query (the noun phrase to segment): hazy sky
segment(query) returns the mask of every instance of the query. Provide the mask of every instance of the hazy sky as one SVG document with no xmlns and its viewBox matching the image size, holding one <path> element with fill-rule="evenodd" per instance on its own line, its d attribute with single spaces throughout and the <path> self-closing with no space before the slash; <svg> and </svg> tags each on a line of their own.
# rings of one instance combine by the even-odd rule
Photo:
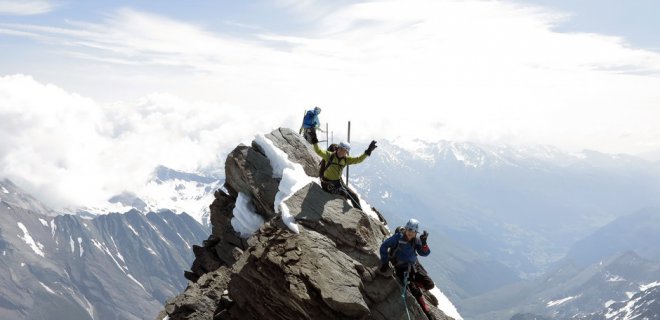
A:
<svg viewBox="0 0 660 320">
<path fill-rule="evenodd" d="M 129 185 L 140 185 L 156 164 L 192 171 L 218 163 L 238 143 L 280 126 L 298 128 L 304 110 L 316 105 L 322 107 L 321 122 L 329 122 L 338 139 L 343 139 L 347 120 L 353 121 L 353 141 L 400 137 L 430 140 L 455 140 L 502 144 L 550 144 L 573 152 L 584 148 L 613 153 L 644 154 L 660 150 L 660 32 L 660 2 L 639 0 L 482 1 L 460 0 L 326 1 L 304 0 L 255 1 L 152 1 L 0 0 L 0 175 L 28 185 L 31 191 L 51 195 L 51 202 L 75 203 L 87 199 L 100 199 Z"/>
</svg>

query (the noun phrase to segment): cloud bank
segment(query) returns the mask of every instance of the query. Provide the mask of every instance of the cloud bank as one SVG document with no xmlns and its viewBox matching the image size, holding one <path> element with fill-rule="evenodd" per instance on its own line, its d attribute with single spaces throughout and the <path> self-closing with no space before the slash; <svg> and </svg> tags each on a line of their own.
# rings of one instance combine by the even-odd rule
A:
<svg viewBox="0 0 660 320">
<path fill-rule="evenodd" d="M 551 144 L 570 150 L 586 148 L 609 152 L 639 153 L 660 150 L 660 107 L 660 53 L 633 48 L 622 38 L 590 33 L 562 33 L 554 30 L 571 16 L 565 13 L 503 1 L 398 0 L 329 5 L 318 2 L 284 0 L 278 8 L 305 26 L 289 33 L 266 32 L 268 25 L 256 26 L 238 34 L 170 16 L 165 16 L 130 8 L 119 8 L 97 21 L 66 20 L 63 24 L 0 23 L 0 35 L 29 38 L 47 49 L 46 59 L 21 62 L 33 77 L 17 75 L 0 78 L 1 172 L 4 176 L 26 179 L 39 191 L 72 189 L 69 203 L 100 197 L 125 185 L 138 185 L 155 165 L 161 164 L 181 170 L 194 170 L 210 166 L 240 142 L 279 126 L 297 128 L 304 109 L 316 105 L 324 108 L 320 121 L 330 123 L 336 141 L 346 139 L 346 121 L 352 122 L 352 140 L 359 143 L 375 139 L 420 138 L 426 140 L 470 140 L 484 143 Z"/>
<path fill-rule="evenodd" d="M 161 164 L 176 169 L 194 172 L 205 169 L 224 172 L 215 166 L 222 164 L 226 156 L 237 144 L 254 136 L 255 127 L 244 125 L 248 123 L 259 126 L 250 115 L 233 106 L 184 101 L 173 96 L 153 94 L 137 101 L 102 104 L 76 94 L 69 93 L 53 85 L 40 83 L 28 76 L 15 75 L 0 77 L 0 170 L 0 176 L 14 180 L 50 204 L 58 207 L 99 203 L 124 190 L 139 191 L 150 177 L 155 167 Z M 270 131 L 271 127 L 263 127 L 263 131 Z"/>
<path fill-rule="evenodd" d="M 65 26 L 25 25 L 3 25 L 4 33 L 27 34 L 61 49 L 61 53 L 86 67 L 70 73 L 71 87 L 79 86 L 92 97 L 101 90 L 105 97 L 133 91 L 133 99 L 149 92 L 167 92 L 186 99 L 200 99 L 233 104 L 259 114 L 272 115 L 274 106 L 284 112 L 297 114 L 310 105 L 325 106 L 324 119 L 343 131 L 348 120 L 361 129 L 354 132 L 363 141 L 378 136 L 394 138 L 404 135 L 433 139 L 479 140 L 484 142 L 545 143 L 577 149 L 586 147 L 609 152 L 642 152 L 660 148 L 660 132 L 651 120 L 659 117 L 660 54 L 632 48 L 622 38 L 586 33 L 561 33 L 553 30 L 571 15 L 509 2 L 477 1 L 404 1 L 394 0 L 351 4 L 330 9 L 314 1 L 285 1 L 280 4 L 301 20 L 313 12 L 326 13 L 300 31 L 287 34 L 268 33 L 256 29 L 239 36 L 185 21 L 127 8 L 118 9 L 99 22 L 68 21 Z M 122 86 L 124 90 L 97 89 Z"/>
</svg>

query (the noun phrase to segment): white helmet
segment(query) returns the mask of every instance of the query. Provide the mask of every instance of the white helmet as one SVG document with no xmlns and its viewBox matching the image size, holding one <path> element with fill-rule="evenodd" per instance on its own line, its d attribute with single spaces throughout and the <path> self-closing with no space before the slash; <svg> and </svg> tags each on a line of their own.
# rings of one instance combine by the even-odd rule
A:
<svg viewBox="0 0 660 320">
<path fill-rule="evenodd" d="M 405 228 L 413 231 L 418 232 L 419 225 L 419 221 L 415 219 L 410 219 L 406 224 Z"/>
<path fill-rule="evenodd" d="M 343 141 L 339 143 L 338 147 L 341 148 L 342 148 L 350 152 L 351 147 L 349 143 Z"/>
</svg>

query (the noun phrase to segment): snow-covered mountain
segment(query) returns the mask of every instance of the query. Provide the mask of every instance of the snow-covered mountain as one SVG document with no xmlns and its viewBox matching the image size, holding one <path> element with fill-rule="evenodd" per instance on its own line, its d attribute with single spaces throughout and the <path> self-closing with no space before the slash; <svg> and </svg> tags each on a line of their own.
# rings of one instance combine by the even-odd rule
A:
<svg viewBox="0 0 660 320">
<path fill-rule="evenodd" d="M 87 206 L 68 210 L 71 213 L 85 216 L 115 212 L 123 212 L 134 210 L 145 213 L 150 212 L 157 212 L 161 210 L 170 210 L 176 213 L 186 213 L 205 226 L 209 226 L 209 210 L 208 206 L 213 200 L 213 192 L 222 187 L 225 179 L 206 176 L 174 170 L 163 166 L 158 166 L 154 171 L 151 177 L 141 189 L 123 192 L 113 196 L 103 203 L 91 204 Z"/>
<path fill-rule="evenodd" d="M 6 179 L 0 182 L 2 196 L 0 202 L 0 266 L 3 271 L 0 275 L 0 319 L 152 319 L 165 301 L 187 285 L 182 272 L 189 267 L 193 257 L 191 247 L 207 238 L 208 230 L 186 214 L 175 214 L 171 211 L 144 214 L 136 211 L 95 216 L 91 219 L 73 215 L 52 215 L 53 211 L 38 204 L 36 200 L 23 192 Z"/>
<path fill-rule="evenodd" d="M 629 300 L 634 295 L 650 288 L 650 284 L 660 282 L 660 258 L 657 254 L 659 242 L 657 238 L 660 233 L 660 209 L 645 209 L 627 216 L 617 219 L 576 243 L 565 258 L 558 262 L 556 267 L 540 278 L 516 283 L 463 301 L 463 314 L 469 314 L 471 319 L 509 319 L 514 312 L 521 318 L 525 313 L 543 316 L 543 318 L 560 320 L 567 319 L 605 319 L 605 314 L 613 314 L 612 310 L 604 311 L 616 302 L 637 303 Z M 649 309 L 657 310 L 660 300 L 638 305 L 637 310 Z"/>
<path fill-rule="evenodd" d="M 428 270 L 467 319 L 491 310 L 499 310 L 515 301 L 524 305 L 522 297 L 532 296 L 540 298 L 535 305 L 546 310 L 549 302 L 557 311 L 587 297 L 563 300 L 591 290 L 585 287 L 573 292 L 552 290 L 566 287 L 565 283 L 552 281 L 541 287 L 533 280 L 548 278 L 561 258 L 573 251 L 579 256 L 588 257 L 578 252 L 594 252 L 604 238 L 596 237 L 591 240 L 584 237 L 613 221 L 633 221 L 624 216 L 645 207 L 660 206 L 660 164 L 624 155 L 611 155 L 590 151 L 571 155 L 551 147 L 500 147 L 468 143 L 379 141 L 379 147 L 367 161 L 350 167 L 350 183 L 371 204 L 378 208 L 388 220 L 390 226 L 401 225 L 411 216 L 422 220 L 422 228 L 431 231 L 430 243 L 434 253 L 424 262 Z M 107 203 L 91 205 L 83 210 L 78 210 L 78 217 L 95 217 L 84 213 L 123 212 L 133 209 L 142 213 L 170 209 L 176 213 L 187 212 L 208 226 L 208 206 L 213 200 L 213 192 L 222 187 L 225 178 L 212 178 L 159 167 L 141 190 L 130 190 L 111 197 Z M 615 261 L 621 254 L 621 248 L 616 250 L 604 250 L 602 261 Z M 637 253 L 642 261 L 657 249 L 650 245 Z M 23 197 L 24 207 L 45 208 L 36 200 Z M 9 200 L 14 186 L 7 184 L 6 191 L 0 188 L 0 199 Z M 591 312 L 605 305 L 599 300 L 590 305 Z M 582 267 L 571 269 L 570 279 L 580 273 Z M 516 287 L 519 296 L 501 293 Z M 45 220 L 54 213 L 43 208 Z M 653 279 L 641 279 L 633 285 L 640 285 Z M 353 150 L 361 150 L 359 143 L 353 143 Z M 598 270 L 590 260 L 585 266 Z M 589 279 L 607 279 L 593 274 Z M 624 300 L 625 295 L 607 299 Z M 479 304 L 479 311 L 469 308 Z"/>
<path fill-rule="evenodd" d="M 633 252 L 626 252 L 583 268 L 575 265 L 565 265 L 536 280 L 517 283 L 464 301 L 462 312 L 469 315 L 466 319 L 484 320 L 489 319 L 499 319 L 503 320 L 520 318 L 525 314 L 536 315 L 540 318 L 557 320 L 574 319 L 605 319 L 597 316 L 611 313 L 613 308 L 620 309 L 621 303 L 614 306 L 614 302 L 628 302 L 632 297 L 648 288 L 660 278 L 660 262 L 643 259 Z M 651 301 L 646 307 L 657 310 L 659 302 Z"/>
<path fill-rule="evenodd" d="M 442 279 L 451 287 L 446 291 L 461 310 L 463 301 L 524 279 L 534 279 L 553 267 L 577 241 L 610 222 L 642 208 L 660 205 L 660 166 L 656 163 L 625 155 L 611 155 L 592 151 L 570 154 L 551 147 L 503 147 L 451 142 L 397 142 L 379 141 L 379 147 L 367 161 L 350 167 L 350 183 L 386 216 L 391 225 L 401 225 L 411 216 L 421 220 L 424 227 L 433 233 L 429 240 L 436 254 L 429 258 L 433 262 L 430 271 L 434 278 Z M 352 149 L 361 150 L 361 146 L 355 142 Z"/>
<path fill-rule="evenodd" d="M 574 320 L 622 320 L 645 319 L 660 319 L 660 281 L 641 286 L 639 292 L 631 295 L 630 299 L 623 301 L 609 301 L 606 305 L 606 310 L 597 314 L 578 318 Z"/>
</svg>

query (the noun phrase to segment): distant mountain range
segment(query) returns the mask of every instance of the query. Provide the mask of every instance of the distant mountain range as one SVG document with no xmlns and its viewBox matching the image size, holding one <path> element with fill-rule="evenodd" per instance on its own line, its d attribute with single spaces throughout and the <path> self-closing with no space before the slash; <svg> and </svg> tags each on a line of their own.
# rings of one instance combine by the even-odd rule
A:
<svg viewBox="0 0 660 320">
<path fill-rule="evenodd" d="M 457 305 L 462 315 L 468 319 L 472 316 L 470 306 L 481 302 L 471 299 L 526 279 L 535 279 L 556 268 L 558 262 L 572 250 L 586 260 L 579 250 L 591 250 L 595 245 L 609 243 L 604 239 L 584 239 L 590 234 L 618 218 L 632 223 L 637 218 L 625 216 L 644 208 L 660 206 L 660 164 L 625 155 L 611 155 L 590 151 L 574 154 L 568 154 L 552 147 L 519 148 L 448 142 L 429 143 L 420 141 L 402 147 L 398 142 L 379 141 L 379 147 L 366 162 L 350 167 L 350 183 L 373 205 L 379 208 L 392 225 L 402 225 L 410 216 L 422 220 L 422 227 L 433 232 L 429 239 L 435 254 L 429 257 L 431 274 L 445 285 L 443 289 Z M 643 258 L 654 259 L 658 247 L 653 245 L 655 237 L 639 237 L 646 245 L 628 243 L 624 246 L 600 245 L 604 255 L 635 249 Z M 656 221 L 641 220 L 640 223 L 651 224 Z"/>
<path fill-rule="evenodd" d="M 106 202 L 90 204 L 84 207 L 70 208 L 63 211 L 73 214 L 87 216 L 115 212 L 125 212 L 129 210 L 136 210 L 143 213 L 154 212 L 161 210 L 170 210 L 176 213 L 187 213 L 199 222 L 208 227 L 210 225 L 209 218 L 209 205 L 213 200 L 213 192 L 220 188 L 224 182 L 223 178 L 208 177 L 197 174 L 179 171 L 162 166 L 158 166 L 154 170 L 152 176 L 140 190 L 127 190 L 111 197 Z"/>
<path fill-rule="evenodd" d="M 528 313 L 555 320 L 572 319 L 599 319 L 594 315 L 602 314 L 616 303 L 628 301 L 635 295 L 640 294 L 660 279 L 660 262 L 643 259 L 630 251 L 583 268 L 568 264 L 536 280 L 521 282 L 463 301 L 463 313 L 466 319 L 511 319 L 515 315 Z M 659 301 L 646 306 L 645 309 L 658 309 Z"/>
<path fill-rule="evenodd" d="M 367 161 L 350 167 L 350 184 L 388 219 L 390 228 L 403 224 L 410 216 L 421 220 L 422 228 L 431 231 L 429 241 L 434 254 L 422 260 L 436 282 L 457 306 L 465 319 L 506 319 L 538 315 L 552 319 L 563 319 L 559 315 L 569 317 L 597 317 L 643 293 L 639 288 L 654 282 L 659 257 L 656 209 L 639 210 L 660 206 L 660 163 L 623 155 L 611 155 L 590 151 L 571 155 L 551 147 L 497 147 L 468 143 L 415 141 L 411 143 L 379 141 L 379 147 Z M 105 203 L 69 210 L 76 215 L 61 216 L 29 196 L 19 192 L 9 201 L 15 187 L 5 180 L 0 188 L 1 210 L 25 213 L 26 221 L 5 213 L 0 229 L 0 251 L 8 256 L 17 252 L 39 258 L 38 251 L 70 252 L 71 259 L 77 254 L 79 237 L 83 244 L 83 257 L 94 252 L 105 260 L 104 267 L 115 266 L 114 277 L 129 279 L 128 285 L 141 287 L 126 274 L 133 277 L 149 291 L 147 278 L 138 276 L 139 272 L 122 272 L 104 248 L 112 253 L 118 238 L 132 239 L 133 244 L 118 247 L 147 247 L 157 252 L 159 257 L 168 255 L 157 250 L 160 232 L 169 243 L 175 242 L 179 233 L 191 245 L 208 236 L 208 231 L 194 233 L 198 240 L 192 240 L 179 231 L 162 231 L 160 225 L 167 228 L 182 222 L 156 224 L 161 220 L 190 219 L 209 226 L 209 205 L 213 200 L 213 191 L 222 187 L 225 178 L 208 177 L 158 166 L 143 189 L 126 191 L 113 196 Z M 84 233 L 53 234 L 51 220 L 56 225 L 76 225 Z M 21 300 L 20 296 L 4 295 L 0 297 L 0 310 Z M 160 231 L 149 234 L 145 244 L 136 242 L 152 225 Z M 189 262 L 177 265 L 178 271 L 169 270 L 170 275 L 189 268 Z M 32 283 L 33 290 L 49 293 L 40 283 Z M 124 212 L 134 210 L 124 215 L 96 216 L 100 213 Z M 106 235 L 114 230 L 120 227 L 123 237 Z M 72 276 L 57 271 L 59 283 Z M 86 305 L 70 294 L 70 304 Z M 174 251 L 191 253 L 184 245 Z M 631 282 L 609 281 L 618 276 Z M 95 239 L 101 246 L 84 244 Z M 361 150 L 359 143 L 353 143 L 353 150 Z M 152 295 L 155 302 L 166 296 Z M 144 232 L 135 227 L 133 223 L 144 226 Z M 77 307 L 86 315 L 89 308 Z M 114 259 L 123 267 L 121 260 L 114 254 Z M 189 213 L 192 218 L 174 213 Z M 27 233 L 23 232 L 19 222 L 25 226 Z M 30 259 L 13 257 L 13 261 Z M 27 235 L 35 241 L 32 247 Z M 108 294 L 99 294 L 106 298 L 113 298 Z"/>
<path fill-rule="evenodd" d="M 507 319 L 518 312 L 518 318 L 527 313 L 542 316 L 549 319 L 605 319 L 604 314 L 613 314 L 615 308 L 624 308 L 621 304 L 631 306 L 637 304 L 636 312 L 642 313 L 660 309 L 660 300 L 650 300 L 643 304 L 633 297 L 639 295 L 645 297 L 652 296 L 644 291 L 660 284 L 660 257 L 657 253 L 660 233 L 660 209 L 647 209 L 618 219 L 604 226 L 575 244 L 564 259 L 556 263 L 556 267 L 541 277 L 528 281 L 522 281 L 466 300 L 461 303 L 463 307 L 462 312 L 470 319 Z M 642 258 L 637 252 L 642 253 L 651 259 Z"/>
<path fill-rule="evenodd" d="M 186 214 L 176 214 L 171 211 L 144 214 L 133 210 L 123 214 L 115 213 L 97 216 L 92 219 L 71 215 L 54 215 L 52 211 L 32 197 L 24 193 L 8 180 L 1 180 L 0 185 L 0 258 L 0 319 L 150 319 L 156 316 L 166 299 L 181 291 L 187 285 L 182 272 L 189 268 L 193 258 L 192 245 L 201 243 L 208 235 L 210 231 Z"/>
<path fill-rule="evenodd" d="M 660 208 L 647 208 L 632 214 L 620 217 L 597 230 L 574 244 L 566 255 L 565 261 L 570 261 L 579 266 L 587 266 L 600 261 L 605 257 L 612 256 L 622 252 L 633 250 L 639 255 L 651 259 L 660 261 Z"/>
</svg>

